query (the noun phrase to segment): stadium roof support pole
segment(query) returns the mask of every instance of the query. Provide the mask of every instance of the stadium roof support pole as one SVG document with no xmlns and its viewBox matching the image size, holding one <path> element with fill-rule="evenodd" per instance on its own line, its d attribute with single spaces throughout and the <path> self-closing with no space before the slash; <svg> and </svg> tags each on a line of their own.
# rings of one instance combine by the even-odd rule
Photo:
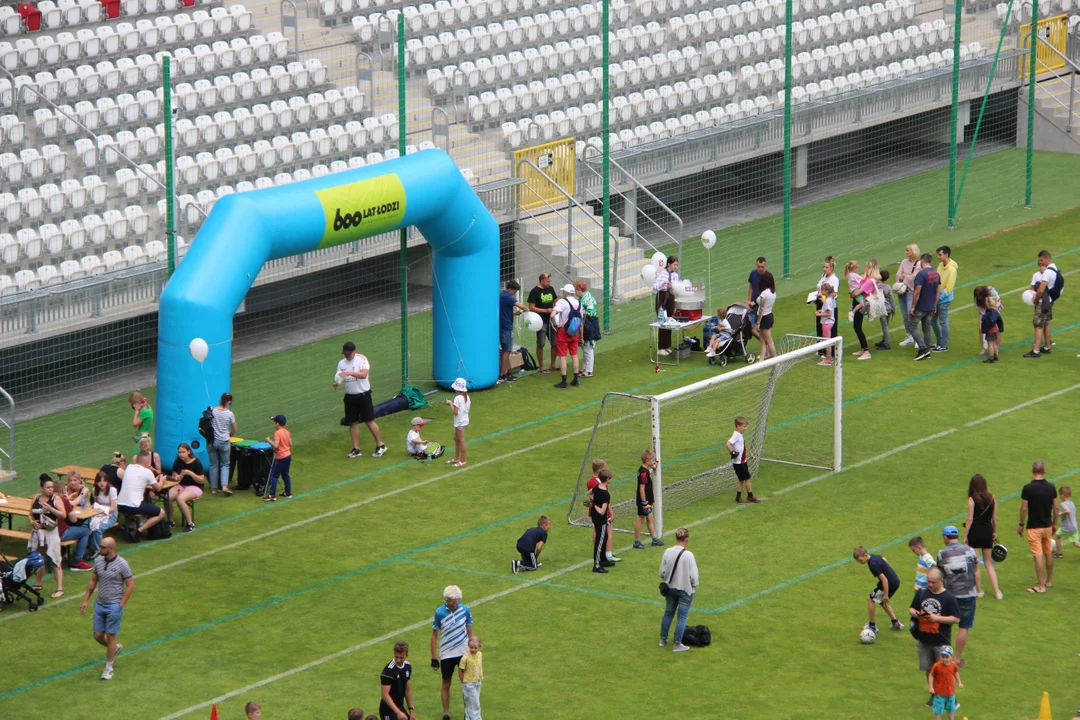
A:
<svg viewBox="0 0 1080 720">
<path fill-rule="evenodd" d="M 164 136 L 166 215 L 167 274 L 167 278 L 171 278 L 176 268 L 176 232 L 174 186 L 174 155 L 172 105 L 172 98 L 170 56 L 166 54 L 162 58 L 162 80 L 164 115 Z"/>
<path fill-rule="evenodd" d="M 1036 78 L 1037 42 L 1039 19 L 1039 5 L 1038 0 L 1032 0 L 1032 17 L 1030 21 L 1030 61 L 1028 85 L 1028 103 L 1026 149 L 1026 173 L 1025 196 L 1025 207 L 1032 208 L 1033 162 L 1034 124 Z"/>
<path fill-rule="evenodd" d="M 403 227 L 399 232 L 400 247 L 399 252 L 400 299 L 401 367 L 401 381 L 403 387 L 409 384 L 408 312 L 408 229 Z M 398 111 L 399 133 L 399 156 L 405 158 L 407 143 L 406 84 L 405 51 L 406 41 L 405 18 L 404 13 L 399 13 L 397 19 L 398 46 L 397 50 L 398 70 Z"/>
<path fill-rule="evenodd" d="M 952 205 L 952 216 L 957 215 L 959 205 L 966 180 L 971 164 L 984 117 L 991 88 L 996 75 L 996 69 L 1005 37 L 1008 29 L 1012 10 L 1015 0 L 1010 0 L 1000 34 L 999 40 L 992 64 L 979 114 L 973 134 L 973 138 L 969 146 L 964 168 Z"/>
<path fill-rule="evenodd" d="M 956 167 L 957 157 L 959 98 L 960 70 L 960 49 L 962 30 L 962 0 L 953 0 L 954 7 L 953 50 L 950 125 L 948 208 L 947 225 L 948 229 L 954 229 L 956 225 L 955 218 L 956 186 Z"/>
<path fill-rule="evenodd" d="M 602 202 L 603 238 L 602 242 L 603 260 L 604 295 L 603 304 L 603 332 L 610 332 L 610 313 L 611 297 L 615 290 L 611 282 L 611 266 L 609 250 L 610 238 L 610 104 L 609 85 L 610 74 L 609 69 L 610 57 L 609 36 L 610 14 L 610 0 L 602 0 L 602 169 L 603 197 Z"/>
<path fill-rule="evenodd" d="M 793 0 L 786 0 L 785 23 L 785 74 L 784 97 L 784 132 L 783 179 L 783 277 L 791 280 L 790 259 L 791 231 L 791 167 L 792 114 L 791 101 L 793 47 L 792 42 Z"/>
<path fill-rule="evenodd" d="M 499 270 L 499 226 L 446 152 L 426 150 L 376 164 L 296 183 L 220 197 L 161 296 L 158 335 L 156 441 L 167 463 L 180 442 L 202 441 L 196 429 L 203 410 L 231 387 L 232 318 L 266 262 L 377 236 L 386 236 L 403 227 L 416 226 L 432 247 L 432 271 L 435 285 L 447 288 L 434 294 L 432 309 L 433 378 L 439 386 L 449 387 L 457 376 L 465 377 L 474 390 L 494 386 L 498 372 L 498 310 L 495 293 Z M 188 350 L 192 340 L 203 339 L 210 348 L 205 360 L 199 363 Z M 394 370 L 372 368 L 375 387 L 388 376 Z M 327 357 L 327 386 L 335 358 Z M 197 453 L 205 461 L 206 453 L 200 448 Z"/>
</svg>

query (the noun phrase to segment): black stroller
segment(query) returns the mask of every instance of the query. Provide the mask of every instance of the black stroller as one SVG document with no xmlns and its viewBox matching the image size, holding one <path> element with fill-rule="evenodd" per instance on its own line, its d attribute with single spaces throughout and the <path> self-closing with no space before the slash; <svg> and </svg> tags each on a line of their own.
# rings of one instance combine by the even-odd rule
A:
<svg viewBox="0 0 1080 720">
<path fill-rule="evenodd" d="M 34 575 L 44 564 L 44 559 L 39 552 L 33 551 L 13 565 L 0 558 L 0 605 L 12 604 L 20 600 L 27 601 L 30 613 L 35 611 L 45 602 L 41 592 L 33 589 L 32 584 Z"/>
<path fill-rule="evenodd" d="M 729 359 L 744 358 L 748 365 L 756 360 L 755 354 L 747 352 L 746 344 L 753 335 L 750 321 L 748 308 L 740 304 L 733 304 L 726 309 L 725 320 L 731 329 L 730 333 L 722 328 L 718 329 L 721 339 L 713 355 L 709 356 L 708 360 L 711 365 L 717 362 L 722 366 L 726 366 Z"/>
</svg>

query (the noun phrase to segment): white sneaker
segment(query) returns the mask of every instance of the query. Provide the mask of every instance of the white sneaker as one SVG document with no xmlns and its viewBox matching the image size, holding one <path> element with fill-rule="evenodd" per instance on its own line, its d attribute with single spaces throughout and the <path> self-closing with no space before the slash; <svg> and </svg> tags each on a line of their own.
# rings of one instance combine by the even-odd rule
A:
<svg viewBox="0 0 1080 720">
<path fill-rule="evenodd" d="M 666 349 L 660 349 L 656 352 L 658 356 L 668 356 L 671 354 L 670 350 Z"/>
<path fill-rule="evenodd" d="M 661 639 L 659 642 L 659 647 L 665 647 L 667 642 L 666 639 Z"/>
<path fill-rule="evenodd" d="M 113 678 L 114 670 L 110 665 L 106 665 L 101 675 L 101 680 L 109 680 Z"/>
<path fill-rule="evenodd" d="M 676 653 L 685 652 L 690 650 L 690 648 L 683 644 L 675 644 L 673 648 L 673 652 Z"/>
<path fill-rule="evenodd" d="M 372 456 L 378 458 L 385 454 L 387 450 L 387 445 L 380 445 L 372 454 Z"/>
<path fill-rule="evenodd" d="M 909 335 L 902 341 L 898 344 L 903 347 L 911 346 L 914 342 L 913 337 Z"/>
<path fill-rule="evenodd" d="M 868 351 L 864 351 L 866 352 L 861 353 L 857 359 L 860 360 L 868 360 L 872 358 L 871 353 Z"/>
<path fill-rule="evenodd" d="M 715 353 L 716 354 L 712 348 L 707 348 L 705 352 L 706 357 L 715 357 Z"/>
</svg>

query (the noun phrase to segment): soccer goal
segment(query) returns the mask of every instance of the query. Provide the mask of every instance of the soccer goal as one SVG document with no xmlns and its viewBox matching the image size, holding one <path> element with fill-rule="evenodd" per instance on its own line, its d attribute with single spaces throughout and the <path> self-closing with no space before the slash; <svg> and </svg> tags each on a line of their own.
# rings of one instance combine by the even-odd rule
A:
<svg viewBox="0 0 1080 720">
<path fill-rule="evenodd" d="M 725 445 L 734 430 L 734 418 L 744 416 L 749 423 L 745 436 L 748 462 L 757 487 L 768 486 L 767 476 L 757 483 L 760 462 L 776 462 L 840 471 L 842 455 L 842 338 L 825 339 L 799 335 L 785 335 L 778 344 L 778 356 L 655 396 L 640 396 L 612 392 L 605 395 L 596 419 L 568 513 L 568 521 L 573 525 L 591 526 L 584 503 L 594 458 L 603 458 L 614 476 L 609 486 L 617 531 L 632 532 L 636 511 L 636 474 L 643 450 L 652 449 L 660 463 L 654 475 L 654 515 L 658 533 L 663 533 L 664 513 L 718 493 L 735 490 L 737 480 Z M 831 367 L 821 367 L 819 352 L 832 346 L 835 359 Z"/>
</svg>

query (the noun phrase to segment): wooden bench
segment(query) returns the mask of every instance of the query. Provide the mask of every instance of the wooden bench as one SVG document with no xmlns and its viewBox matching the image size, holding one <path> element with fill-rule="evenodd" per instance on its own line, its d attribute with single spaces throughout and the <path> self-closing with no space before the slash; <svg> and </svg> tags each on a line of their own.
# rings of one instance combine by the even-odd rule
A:
<svg viewBox="0 0 1080 720">
<path fill-rule="evenodd" d="M 29 542 L 31 537 L 31 533 L 27 531 L 9 530 L 0 528 L 0 537 L 4 537 Z M 68 549 L 68 566 L 72 565 L 72 560 L 70 556 L 70 547 L 77 545 L 77 540 L 61 541 L 61 549 L 62 553 Z"/>
</svg>

